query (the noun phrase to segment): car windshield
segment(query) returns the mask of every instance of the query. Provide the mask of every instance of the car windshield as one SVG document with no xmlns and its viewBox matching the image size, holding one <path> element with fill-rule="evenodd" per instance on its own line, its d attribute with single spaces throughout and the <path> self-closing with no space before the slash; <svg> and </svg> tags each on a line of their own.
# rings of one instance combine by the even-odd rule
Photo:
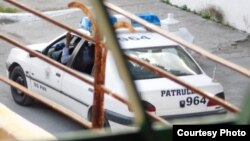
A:
<svg viewBox="0 0 250 141">
<path fill-rule="evenodd" d="M 181 47 L 177 46 L 168 46 L 166 47 L 142 48 L 136 49 L 132 49 L 124 50 L 126 51 L 124 52 L 133 57 L 138 58 L 164 70 L 176 76 L 184 76 L 188 75 L 201 74 L 201 70 L 199 68 L 196 64 L 190 57 Z M 129 70 L 131 71 L 133 79 L 135 80 L 148 79 L 154 78 L 158 78 L 161 77 L 145 68 L 144 67 L 132 62 L 133 61 L 128 61 Z"/>
</svg>

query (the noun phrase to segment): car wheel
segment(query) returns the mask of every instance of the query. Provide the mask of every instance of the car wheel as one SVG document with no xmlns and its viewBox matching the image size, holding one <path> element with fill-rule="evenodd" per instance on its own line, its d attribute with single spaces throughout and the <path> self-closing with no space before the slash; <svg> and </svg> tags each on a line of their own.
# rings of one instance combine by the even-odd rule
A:
<svg viewBox="0 0 250 141">
<path fill-rule="evenodd" d="M 11 87 L 11 90 L 12 96 L 15 102 L 20 105 L 24 106 L 28 106 L 32 104 L 33 104 L 34 101 L 35 100 L 21 91 L 15 88 L 16 87 Z M 10 75 L 10 79 L 23 86 L 27 88 L 27 83 L 24 72 L 23 71 L 21 67 L 20 66 L 17 66 L 11 71 Z"/>
<path fill-rule="evenodd" d="M 110 126 L 109 122 L 106 117 L 105 115 L 104 119 L 104 123 L 103 127 L 106 128 L 110 128 Z M 94 108 L 91 107 L 88 112 L 88 116 L 87 117 L 89 121 L 92 121 L 92 109 Z"/>
</svg>

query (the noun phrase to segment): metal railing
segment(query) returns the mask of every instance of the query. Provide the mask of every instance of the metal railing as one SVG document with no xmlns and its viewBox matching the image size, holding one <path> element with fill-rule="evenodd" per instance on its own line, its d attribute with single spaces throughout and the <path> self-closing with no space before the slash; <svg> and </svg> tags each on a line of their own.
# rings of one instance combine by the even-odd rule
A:
<svg viewBox="0 0 250 141">
<path fill-rule="evenodd" d="M 83 77 L 80 73 L 65 66 L 47 57 L 42 54 L 28 48 L 26 46 L 19 43 L 11 39 L 4 35 L 0 34 L 0 38 L 12 44 L 17 47 L 22 49 L 29 53 L 30 55 L 35 56 L 44 61 L 50 64 L 55 66 L 60 69 L 68 73 L 82 81 L 90 85 L 94 86 L 94 82 L 91 81 Z M 87 40 L 91 41 L 96 44 L 96 40 L 94 38 L 83 33 L 62 23 L 52 19 L 45 15 L 39 12 L 28 7 L 17 2 L 5 0 L 9 2 L 14 5 L 25 10 L 38 16 L 43 19 L 47 20 L 49 22 L 76 34 Z M 97 89 L 102 89 L 105 93 L 106 94 L 129 106 L 129 101 L 124 98 L 121 97 L 117 94 L 108 89 L 103 85 L 96 85 Z M 159 121 L 167 125 L 169 125 L 169 123 L 165 120 L 159 117 L 152 114 L 148 113 L 154 120 Z M 96 125 L 101 120 L 103 116 L 95 116 L 97 117 L 96 121 Z M 85 121 L 86 124 L 82 124 L 87 128 L 92 128 L 88 122 L 89 121 Z M 35 98 L 50 106 L 50 104 L 45 101 L 40 100 L 37 96 Z M 100 48 L 102 48 L 105 46 L 102 44 L 100 44 Z M 27 94 L 33 97 L 34 97 L 33 95 L 27 92 Z M 98 75 L 103 73 L 99 73 L 95 69 L 95 73 L 96 71 Z M 99 124 L 99 128 L 103 126 L 103 124 Z M 99 57 L 94 57 L 97 58 L 97 62 L 100 62 L 98 58 Z M 76 117 L 70 117 L 75 120 Z M 67 116 L 71 116 L 71 114 L 67 114 Z M 103 107 L 100 104 L 99 107 Z M 97 113 L 101 113 L 98 110 Z M 19 90 L 23 90 L 21 89 L 18 87 Z M 100 108 L 95 108 L 98 109 L 102 109 Z M 96 102 L 99 103 L 101 102 Z M 128 108 L 131 109 L 133 108 Z"/>
<path fill-rule="evenodd" d="M 46 16 L 41 13 L 34 10 L 13 0 L 4 0 L 10 3 L 37 16 L 66 30 L 74 33 L 96 44 L 99 49 L 104 48 L 108 48 L 113 52 L 117 62 L 123 71 L 121 74 L 121 76 L 126 79 L 124 80 L 129 92 L 129 97 L 133 102 L 129 103 L 127 99 L 121 97 L 117 94 L 107 89 L 104 85 L 102 80 L 98 83 L 93 82 L 85 78 L 79 73 L 39 53 L 29 49 L 23 45 L 9 38 L 4 35 L 0 35 L 0 38 L 26 51 L 30 54 L 37 57 L 46 62 L 66 72 L 88 84 L 94 86 L 96 90 L 100 93 L 104 93 L 109 95 L 113 97 L 123 103 L 128 105 L 131 104 L 136 115 L 135 117 L 137 122 L 141 127 L 145 126 L 146 128 L 141 129 L 148 129 L 144 133 L 149 133 L 151 124 L 148 120 L 142 107 L 139 98 L 136 93 L 132 80 L 125 64 L 123 56 L 127 59 L 141 65 L 159 75 L 175 82 L 218 104 L 219 104 L 231 112 L 240 113 L 240 109 L 237 107 L 219 98 L 212 96 L 208 93 L 201 90 L 187 83 L 182 81 L 175 76 L 145 62 L 135 58 L 128 55 L 123 55 L 119 49 L 119 45 L 116 40 L 113 30 L 109 23 L 107 16 L 107 12 L 106 8 L 110 9 L 123 15 L 139 23 L 152 31 L 160 34 L 180 44 L 185 47 L 190 49 L 202 55 L 215 62 L 225 66 L 242 74 L 245 76 L 250 77 L 250 71 L 247 69 L 235 64 L 225 60 L 206 51 L 193 44 L 189 43 L 178 37 L 169 32 L 165 31 L 158 27 L 151 24 L 124 10 L 119 7 L 107 2 L 102 3 L 102 1 L 92 1 L 94 7 L 99 14 L 97 15 L 97 19 L 103 21 L 101 25 L 107 28 L 100 28 L 100 25 L 97 24 L 97 34 L 93 37 L 85 34 L 60 22 L 57 21 Z M 90 122 L 83 120 L 77 115 L 73 114 L 69 111 L 63 107 L 53 102 L 38 95 L 24 87 L 4 77 L 0 76 L 0 80 L 18 89 L 39 100 L 73 119 L 88 128 L 92 128 L 93 126 Z M 154 120 L 160 121 L 166 125 L 170 125 L 167 121 L 162 119 L 161 118 L 151 114 L 149 114 Z M 99 119 L 103 120 L 103 114 L 101 114 L 94 122 L 95 126 L 94 127 L 98 128 L 102 126 L 102 123 L 97 123 Z M 101 36 L 100 33 L 109 39 L 111 39 L 104 43 L 99 40 Z M 100 98 L 97 103 L 103 103 L 103 98 Z M 101 109 L 102 105 L 96 105 L 96 109 Z M 97 77 L 95 73 L 95 80 L 99 80 L 98 75 Z M 96 52 L 103 53 L 102 49 Z M 103 68 L 99 68 L 100 70 L 99 72 L 103 70 Z M 148 140 L 152 139 L 152 136 L 150 136 Z M 103 113 L 103 108 L 99 113 L 100 112 Z M 99 59 L 104 56 L 99 56 Z M 99 73 L 103 75 L 103 72 Z"/>
</svg>

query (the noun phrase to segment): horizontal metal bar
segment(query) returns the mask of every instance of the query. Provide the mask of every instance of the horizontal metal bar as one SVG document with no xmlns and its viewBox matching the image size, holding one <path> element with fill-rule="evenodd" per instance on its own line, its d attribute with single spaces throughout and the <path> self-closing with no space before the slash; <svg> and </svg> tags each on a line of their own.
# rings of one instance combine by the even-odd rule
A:
<svg viewBox="0 0 250 141">
<path fill-rule="evenodd" d="M 44 97 L 39 95 L 23 86 L 11 80 L 0 75 L 0 81 L 2 81 L 7 84 L 18 89 L 19 90 L 32 97 L 47 105 L 53 109 L 63 114 L 80 124 L 87 128 L 92 128 L 92 126 L 91 122 L 88 121 L 83 119 L 83 118 L 73 112 L 58 104 Z"/>
<path fill-rule="evenodd" d="M 107 2 L 105 2 L 106 7 L 129 18 L 130 19 L 135 21 L 144 26 L 148 29 L 160 34 L 178 43 L 183 46 L 192 50 L 211 60 L 227 67 L 248 77 L 250 77 L 250 70 L 226 60 L 215 55 L 199 47 L 198 46 L 188 42 L 179 37 L 175 35 L 174 34 L 162 29 L 159 27 L 147 22 L 144 20 L 129 12 L 124 10 L 119 7 Z"/>
<path fill-rule="evenodd" d="M 82 37 L 83 38 L 92 42 L 95 43 L 95 41 L 93 37 L 83 33 L 71 27 L 67 26 L 67 25 L 57 21 L 51 18 L 50 18 L 44 14 L 26 6 L 22 4 L 12 0 L 3 0 L 15 6 L 20 8 L 33 14 L 53 24 L 67 30 L 68 31 L 72 32 Z"/>
<path fill-rule="evenodd" d="M 165 77 L 187 88 L 193 91 L 194 92 L 198 93 L 199 95 L 203 96 L 216 103 L 219 104 L 228 110 L 232 112 L 240 112 L 239 108 L 231 104 L 224 100 L 201 90 L 181 80 L 175 76 L 170 73 L 163 70 L 148 63 L 144 61 L 142 61 L 138 59 L 125 54 L 126 57 L 130 60 L 140 65 L 145 67 L 151 71 L 163 77 Z"/>
</svg>

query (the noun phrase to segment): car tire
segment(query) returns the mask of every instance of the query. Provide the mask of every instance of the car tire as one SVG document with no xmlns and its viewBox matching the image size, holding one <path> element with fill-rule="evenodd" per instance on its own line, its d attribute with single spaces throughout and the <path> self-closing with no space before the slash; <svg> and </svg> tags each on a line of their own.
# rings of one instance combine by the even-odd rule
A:
<svg viewBox="0 0 250 141">
<path fill-rule="evenodd" d="M 103 127 L 106 128 L 110 128 L 110 124 L 105 115 L 104 117 L 104 123 Z M 89 121 L 93 121 L 91 120 L 92 118 L 92 109 L 94 108 L 91 107 L 88 112 L 88 113 L 87 117 Z"/>
<path fill-rule="evenodd" d="M 11 90 L 12 96 L 15 102 L 20 105 L 24 106 L 28 106 L 34 103 L 34 99 L 26 94 L 19 90 L 14 87 L 11 87 Z M 16 82 L 17 83 L 18 83 L 27 88 L 27 83 L 25 75 L 23 70 L 20 66 L 16 66 L 11 72 L 10 75 L 10 79 Z"/>
</svg>

